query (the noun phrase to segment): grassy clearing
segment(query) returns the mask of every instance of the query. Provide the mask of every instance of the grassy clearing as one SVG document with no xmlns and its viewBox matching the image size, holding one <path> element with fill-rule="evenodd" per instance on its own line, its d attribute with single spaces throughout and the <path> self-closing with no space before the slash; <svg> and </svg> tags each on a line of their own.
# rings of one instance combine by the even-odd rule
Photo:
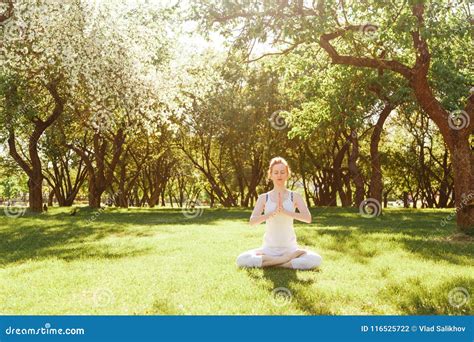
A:
<svg viewBox="0 0 474 342">
<path fill-rule="evenodd" d="M 473 244 L 466 242 L 450 242 L 443 239 L 454 231 L 454 221 L 443 227 L 439 222 L 449 214 L 449 210 L 388 209 L 382 218 L 362 218 L 356 210 L 336 208 L 312 208 L 313 224 L 297 224 L 296 229 L 300 245 L 315 250 L 323 256 L 323 265 L 317 271 L 299 271 L 275 268 L 263 269 L 238 269 L 235 263 L 236 256 L 242 251 L 260 246 L 264 227 L 252 228 L 247 225 L 250 210 L 234 209 L 204 209 L 201 216 L 187 219 L 179 209 L 106 209 L 98 212 L 81 207 L 75 216 L 69 215 L 71 209 L 51 208 L 48 213 L 36 216 L 28 214 L 18 218 L 0 217 L 0 314 L 167 314 L 175 315 L 214 314 L 440 314 L 461 315 L 474 314 L 472 298 L 464 296 L 474 294 Z M 292 294 L 288 298 L 275 296 L 275 288 L 287 288 L 280 293 Z"/>
</svg>

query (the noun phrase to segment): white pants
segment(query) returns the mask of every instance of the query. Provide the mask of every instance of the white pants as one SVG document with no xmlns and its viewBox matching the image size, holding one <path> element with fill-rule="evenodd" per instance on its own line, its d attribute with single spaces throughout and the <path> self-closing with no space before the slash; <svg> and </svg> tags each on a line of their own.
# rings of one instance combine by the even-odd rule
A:
<svg viewBox="0 0 474 342">
<path fill-rule="evenodd" d="M 306 253 L 302 255 L 289 261 L 293 269 L 312 269 L 317 267 L 321 265 L 322 260 L 321 256 L 314 252 L 306 249 Z M 237 258 L 236 262 L 239 267 L 262 267 L 262 255 L 256 253 L 261 253 L 263 252 L 261 248 L 257 248 L 241 253 Z M 281 256 L 282 254 L 278 255 L 271 255 L 274 256 Z"/>
</svg>

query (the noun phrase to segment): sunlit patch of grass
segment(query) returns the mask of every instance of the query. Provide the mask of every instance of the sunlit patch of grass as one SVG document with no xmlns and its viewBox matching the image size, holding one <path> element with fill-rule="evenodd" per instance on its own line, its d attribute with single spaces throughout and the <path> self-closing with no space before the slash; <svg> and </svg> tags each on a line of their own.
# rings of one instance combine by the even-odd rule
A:
<svg viewBox="0 0 474 342">
<path fill-rule="evenodd" d="M 46 214 L 36 215 L 28 213 L 18 218 L 0 217 L 0 314 L 162 314 L 181 315 L 204 314 L 287 314 L 301 315 L 338 314 L 438 314 L 461 315 L 473 314 L 474 273 L 472 264 L 474 249 L 472 242 L 452 242 L 447 239 L 454 231 L 454 221 L 442 228 L 441 221 L 450 212 L 446 210 L 419 210 L 389 209 L 379 218 L 363 218 L 353 209 L 331 208 L 312 209 L 313 224 L 295 223 L 299 244 L 317 252 L 323 256 L 323 265 L 318 270 L 302 271 L 276 268 L 260 269 L 239 269 L 234 262 L 238 253 L 261 245 L 264 226 L 251 227 L 247 224 L 250 211 L 241 209 L 203 209 L 202 215 L 188 219 L 179 208 L 152 209 L 136 208 L 124 209 L 106 208 L 103 212 L 82 207 L 72 216 L 70 208 L 51 208 Z M 276 302 L 273 290 L 277 288 L 287 289 L 290 296 L 287 301 Z"/>
</svg>

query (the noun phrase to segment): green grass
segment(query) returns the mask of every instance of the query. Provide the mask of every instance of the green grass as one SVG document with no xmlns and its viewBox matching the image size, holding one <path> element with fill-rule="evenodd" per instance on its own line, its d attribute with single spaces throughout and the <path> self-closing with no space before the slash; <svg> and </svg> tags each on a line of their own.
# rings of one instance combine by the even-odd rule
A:
<svg viewBox="0 0 474 342">
<path fill-rule="evenodd" d="M 454 231 L 454 221 L 443 228 L 439 222 L 449 214 L 450 210 L 426 210 L 390 209 L 380 218 L 366 218 L 359 216 L 357 210 L 334 208 L 312 209 L 313 224 L 295 224 L 299 243 L 321 254 L 324 262 L 319 270 L 303 271 L 276 268 L 260 269 L 239 269 L 235 263 L 236 256 L 242 251 L 261 246 L 264 224 L 256 228 L 247 225 L 250 210 L 234 209 L 204 209 L 201 216 L 187 219 L 179 209 L 108 209 L 98 212 L 82 207 L 75 216 L 68 215 L 71 209 L 53 208 L 47 214 L 35 215 L 27 214 L 16 219 L 0 215 L 0 314 L 186 314 L 286 314 L 335 315 L 358 314 L 442 314 L 459 315 L 474 314 L 472 298 L 459 307 L 450 304 L 449 293 L 456 288 L 464 288 L 470 296 L 474 296 L 473 244 L 466 242 L 450 242 L 444 239 Z M 273 290 L 280 287 L 288 289 L 292 296 L 286 301 L 275 295 Z M 450 298 L 461 303 L 463 299 L 461 292 Z M 87 224 L 93 215 L 96 220 Z"/>
</svg>

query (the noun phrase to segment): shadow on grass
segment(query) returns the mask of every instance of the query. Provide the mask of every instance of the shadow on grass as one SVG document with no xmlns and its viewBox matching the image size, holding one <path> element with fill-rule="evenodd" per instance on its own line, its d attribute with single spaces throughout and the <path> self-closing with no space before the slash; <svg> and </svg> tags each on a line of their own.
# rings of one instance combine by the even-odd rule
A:
<svg viewBox="0 0 474 342">
<path fill-rule="evenodd" d="M 441 211 L 404 209 L 392 209 L 377 217 L 367 218 L 360 215 L 358 209 L 348 208 L 317 208 L 311 210 L 313 215 L 313 220 L 318 226 L 329 227 L 341 227 L 353 228 L 365 233 L 379 233 L 394 232 L 417 236 L 424 235 L 440 235 L 451 234 L 454 229 L 453 223 L 444 227 L 441 225 L 442 219 L 447 217 L 447 212 Z"/>
<path fill-rule="evenodd" d="M 298 240 L 301 245 L 308 246 L 309 249 L 315 249 L 316 253 L 321 253 L 320 249 L 331 250 L 350 256 L 356 262 L 366 264 L 374 257 L 380 254 L 381 251 L 375 246 L 367 243 L 367 240 L 363 238 L 360 234 L 351 230 L 340 230 L 318 229 L 318 237 L 309 235 L 308 233 L 299 235 Z M 330 241 L 320 244 L 319 237 L 327 235 L 331 237 Z"/>
<path fill-rule="evenodd" d="M 261 269 L 249 268 L 245 268 L 248 275 L 256 281 L 261 281 L 264 288 L 268 290 L 268 280 L 271 282 L 269 294 L 273 303 L 276 307 L 280 306 L 293 305 L 307 314 L 318 315 L 326 315 L 333 314 L 329 308 L 324 303 L 323 298 L 318 297 L 320 294 L 310 291 L 311 285 L 315 283 L 315 277 L 321 271 L 317 270 L 300 271 L 292 269 L 273 267 L 266 267 Z M 298 272 L 303 272 L 308 279 L 302 279 L 298 277 Z M 283 298 L 277 298 L 283 294 Z"/>
<path fill-rule="evenodd" d="M 408 239 L 407 239 L 402 239 L 402 242 L 405 248 L 410 252 L 429 260 L 440 261 L 442 260 L 452 264 L 463 265 L 472 265 L 472 260 L 474 260 L 474 245 L 471 243 L 457 243 L 446 241 Z"/>
<path fill-rule="evenodd" d="M 298 238 L 299 242 L 319 252 L 321 249 L 335 251 L 350 257 L 356 262 L 363 264 L 367 264 L 373 258 L 381 254 L 385 251 L 376 243 L 379 241 L 388 240 L 388 239 L 397 243 L 408 252 L 427 260 L 440 261 L 444 261 L 452 264 L 463 265 L 468 265 L 470 261 L 474 259 L 474 245 L 471 243 L 456 243 L 427 238 L 425 235 L 415 236 L 398 235 L 388 232 L 382 236 L 371 236 L 370 232 L 363 232 L 355 230 L 338 230 L 318 229 L 317 236 L 307 234 L 299 234 Z M 321 242 L 320 236 L 328 235 L 332 238 L 328 241 Z"/>
<path fill-rule="evenodd" d="M 452 235 L 454 231 L 454 225 L 441 227 L 441 220 L 447 216 L 447 212 L 433 212 L 429 210 L 418 211 L 401 209 L 388 211 L 383 217 L 369 218 L 360 217 L 357 210 L 348 209 L 343 211 L 339 208 L 317 208 L 314 221 L 320 226 L 333 228 L 321 228 L 313 229 L 307 226 L 299 231 L 298 240 L 310 248 L 331 250 L 351 256 L 356 262 L 365 263 L 383 252 L 377 241 L 393 241 L 399 245 L 408 252 L 424 259 L 436 261 L 442 260 L 452 264 L 467 265 L 474 257 L 474 244 L 470 242 L 456 243 L 440 239 Z M 323 236 L 330 236 L 329 242 Z"/>
<path fill-rule="evenodd" d="M 156 235 L 159 227 L 160 234 L 174 234 L 180 229 L 188 229 L 190 225 L 214 225 L 218 229 L 220 220 L 241 220 L 245 222 L 250 215 L 241 209 L 199 209 L 183 212 L 180 208 L 152 209 L 133 208 L 129 209 L 119 209 L 107 207 L 99 209 L 86 208 L 52 208 L 47 213 L 37 214 L 27 212 L 23 216 L 15 218 L 6 218 L 2 209 L 0 216 L 0 266 L 5 266 L 12 263 L 25 261 L 31 259 L 39 259 L 55 257 L 66 260 L 72 260 L 78 258 L 115 258 L 140 255 L 148 250 L 136 250 L 132 248 L 126 252 L 95 248 L 91 243 L 111 236 L 118 236 L 146 237 Z M 76 214 L 71 215 L 74 209 Z M 163 227 L 169 225 L 173 227 Z"/>
<path fill-rule="evenodd" d="M 146 237 L 155 235 L 159 229 L 160 234 L 173 234 L 182 229 L 189 229 L 191 225 L 203 225 L 221 228 L 224 220 L 242 221 L 245 225 L 251 212 L 247 209 L 233 208 L 199 209 L 184 213 L 180 208 L 171 208 L 143 209 L 139 208 L 119 209 L 108 207 L 102 210 L 79 208 L 74 216 L 70 215 L 71 209 L 54 208 L 45 214 L 37 215 L 30 214 L 14 219 L 0 216 L 0 265 L 23 261 L 33 258 L 45 258 L 53 256 L 67 260 L 82 257 L 109 258 L 136 255 L 147 251 L 134 251 L 133 247 L 129 252 L 95 250 L 92 243 L 81 243 L 95 241 L 112 236 Z M 339 208 L 311 208 L 314 223 L 310 225 L 297 223 L 297 230 L 303 228 L 297 234 L 301 243 L 318 252 L 322 249 L 331 250 L 350 255 L 356 262 L 365 263 L 383 252 L 376 242 L 383 240 L 394 240 L 409 252 L 430 260 L 444 260 L 451 263 L 466 264 L 466 259 L 474 257 L 474 247 L 473 243 L 455 244 L 437 239 L 452 234 L 453 226 L 442 227 L 440 221 L 447 216 L 447 212 L 437 212 L 428 210 L 418 211 L 401 209 L 388 211 L 384 216 L 375 218 L 364 218 L 360 216 L 357 209 Z M 320 239 L 325 236 L 331 236 L 328 240 Z M 67 244 L 73 244 L 74 250 Z"/>
<path fill-rule="evenodd" d="M 12 263 L 21 262 L 32 259 L 43 259 L 55 257 L 68 261 L 78 258 L 116 258 L 141 255 L 146 253 L 147 249 L 137 250 L 133 248 L 126 252 L 94 247 L 93 243 L 110 236 L 121 237 L 129 236 L 134 237 L 149 237 L 158 234 L 175 234 L 180 228 L 188 229 L 190 225 L 210 225 L 214 224 L 219 227 L 218 220 L 242 220 L 249 215 L 242 210 L 236 209 L 206 209 L 194 217 L 195 212 L 187 212 L 187 218 L 180 209 L 144 209 L 134 208 L 129 210 L 110 208 L 106 207 L 101 209 L 77 208 L 74 216 L 70 215 L 73 209 L 54 208 L 46 213 L 41 214 L 27 213 L 20 217 L 10 218 L 0 214 L 0 266 L 4 267 Z M 171 224 L 173 227 L 164 227 Z"/>
<path fill-rule="evenodd" d="M 181 315 L 185 313 L 177 307 L 173 305 L 169 302 L 163 299 L 155 299 L 152 304 L 150 308 L 146 310 L 146 314 L 161 315 Z"/>
<path fill-rule="evenodd" d="M 4 267 L 12 263 L 23 262 L 32 259 L 43 259 L 56 258 L 68 261 L 83 258 L 105 258 L 109 259 L 136 256 L 145 254 L 150 249 L 132 249 L 127 251 L 114 249 L 113 246 L 94 246 L 93 242 L 97 241 L 104 237 L 114 234 L 134 234 L 135 232 L 130 232 L 118 227 L 105 227 L 97 228 L 86 226 L 71 222 L 53 225 L 46 225 L 48 221 L 42 222 L 37 220 L 17 226 L 10 226 L 0 229 L 0 266 Z M 135 235 L 140 236 L 143 232 L 138 231 Z"/>
<path fill-rule="evenodd" d="M 250 216 L 250 212 L 237 208 L 199 208 L 191 209 L 169 208 L 146 209 L 136 208 L 126 209 L 106 208 L 102 211 L 86 208 L 81 208 L 75 217 L 80 220 L 88 220 L 95 215 L 94 221 L 98 223 L 104 223 L 142 225 L 174 225 L 175 227 L 200 224 L 205 225 L 216 225 L 218 228 L 221 220 L 242 220 L 243 224 L 247 222 Z"/>
<path fill-rule="evenodd" d="M 392 283 L 379 293 L 381 299 L 394 304 L 406 314 L 413 315 L 470 315 L 474 314 L 474 307 L 472 303 L 472 297 L 474 289 L 474 278 L 470 277 L 457 277 L 435 286 L 425 285 L 420 278 L 411 278 L 407 281 L 402 283 Z"/>
</svg>

